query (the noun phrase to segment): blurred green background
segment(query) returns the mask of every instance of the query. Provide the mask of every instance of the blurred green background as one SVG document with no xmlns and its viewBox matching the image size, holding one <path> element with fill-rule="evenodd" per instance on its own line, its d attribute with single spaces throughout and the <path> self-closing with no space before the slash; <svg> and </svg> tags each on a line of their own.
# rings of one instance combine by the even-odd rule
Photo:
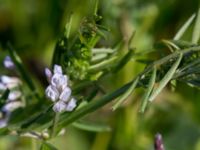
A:
<svg viewBox="0 0 200 150">
<path fill-rule="evenodd" d="M 60 150 L 153 150 L 153 143 L 154 135 L 159 131 L 163 136 L 165 146 L 167 150 L 200 150 L 200 91 L 178 82 L 178 87 L 175 92 L 171 92 L 169 89 L 165 89 L 159 96 L 155 102 L 144 115 L 138 114 L 139 101 L 143 93 L 142 89 L 138 89 L 136 93 L 132 95 L 124 106 L 114 112 L 107 106 L 96 112 L 87 116 L 88 119 L 98 122 L 105 122 L 112 127 L 112 132 L 98 133 L 88 132 L 76 129 L 72 127 L 67 128 L 65 134 L 50 141 Z M 81 1 L 79 0 L 41 0 L 0 0 L 0 42 L 1 46 L 0 53 L 0 60 L 1 62 L 6 54 L 4 47 L 8 40 L 12 42 L 19 54 L 32 72 L 39 76 L 35 70 L 41 70 L 45 66 L 49 66 L 50 64 L 56 40 L 61 35 L 68 17 L 72 13 L 74 14 L 71 35 L 76 34 L 82 19 L 87 16 L 92 14 L 94 1 L 90 0 Z M 172 38 L 181 25 L 194 13 L 198 10 L 200 3 L 198 0 L 137 0 L 100 0 L 98 14 L 103 17 L 102 24 L 110 29 L 106 34 L 106 40 L 102 40 L 99 46 L 106 47 L 112 47 L 123 38 L 126 42 L 134 30 L 136 31 L 133 46 L 137 48 L 137 51 L 150 50 L 156 41 Z M 130 62 L 117 75 L 113 75 L 108 77 L 102 81 L 102 85 L 107 91 L 114 89 L 127 82 L 139 71 L 143 69 L 144 66 L 138 63 Z M 0 150 L 29 150 L 34 143 L 29 139 L 12 136 L 0 137 Z M 189 39 L 191 33 L 187 33 L 184 38 Z M 1 64 L 1 74 L 5 73 Z M 40 144 L 37 140 L 36 145 Z"/>
</svg>

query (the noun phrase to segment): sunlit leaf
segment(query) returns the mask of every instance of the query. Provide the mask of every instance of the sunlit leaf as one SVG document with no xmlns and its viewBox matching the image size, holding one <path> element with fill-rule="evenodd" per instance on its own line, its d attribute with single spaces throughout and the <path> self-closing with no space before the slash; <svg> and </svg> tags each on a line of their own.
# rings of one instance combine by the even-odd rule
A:
<svg viewBox="0 0 200 150">
<path fill-rule="evenodd" d="M 155 98 L 162 90 L 167 84 L 171 79 L 173 76 L 180 63 L 182 58 L 182 54 L 180 54 L 176 61 L 165 75 L 161 81 L 159 82 L 159 86 L 153 90 L 153 91 L 149 99 L 149 101 L 153 101 Z"/>
<path fill-rule="evenodd" d="M 179 40 L 183 35 L 189 27 L 194 19 L 195 18 L 195 14 L 193 14 L 185 23 L 179 30 L 176 34 L 173 39 L 175 40 Z"/>
<path fill-rule="evenodd" d="M 139 112 L 144 113 L 147 105 L 148 104 L 148 100 L 152 90 L 155 82 L 156 80 L 156 67 L 155 69 L 154 67 L 153 72 L 149 81 L 148 86 L 148 87 L 142 98 L 142 102 L 140 107 Z"/>
</svg>

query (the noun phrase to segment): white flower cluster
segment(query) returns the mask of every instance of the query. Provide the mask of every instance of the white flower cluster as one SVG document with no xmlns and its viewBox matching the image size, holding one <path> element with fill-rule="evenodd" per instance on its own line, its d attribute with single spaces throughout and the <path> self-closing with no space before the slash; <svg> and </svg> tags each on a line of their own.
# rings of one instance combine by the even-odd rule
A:
<svg viewBox="0 0 200 150">
<path fill-rule="evenodd" d="M 23 103 L 20 101 L 18 100 L 20 99 L 22 94 L 20 90 L 19 91 L 19 86 L 23 83 L 16 77 L 11 77 L 3 75 L 1 76 L 0 77 L 0 98 L 4 92 L 8 89 L 9 90 L 9 94 L 5 103 L 0 109 L 0 128 L 2 128 L 6 126 L 10 116 L 11 112 L 18 108 L 23 106 Z M 7 67 L 5 64 L 5 60 L 8 61 L 8 59 L 8 57 L 6 57 L 4 61 L 4 64 L 6 68 L 9 66 L 8 64 L 10 63 L 7 62 L 6 61 Z M 12 64 L 13 63 L 12 60 L 10 59 L 9 61 L 11 61 L 10 64 Z"/>
<path fill-rule="evenodd" d="M 72 91 L 68 85 L 68 79 L 67 75 L 64 75 L 62 69 L 62 67 L 58 65 L 54 65 L 53 75 L 52 72 L 47 68 L 45 69 L 45 73 L 48 81 L 50 85 L 47 87 L 45 93 L 47 97 L 48 98 L 52 101 L 54 102 L 53 110 L 56 112 L 72 111 L 76 106 L 76 99 L 72 97 L 71 96 Z"/>
</svg>

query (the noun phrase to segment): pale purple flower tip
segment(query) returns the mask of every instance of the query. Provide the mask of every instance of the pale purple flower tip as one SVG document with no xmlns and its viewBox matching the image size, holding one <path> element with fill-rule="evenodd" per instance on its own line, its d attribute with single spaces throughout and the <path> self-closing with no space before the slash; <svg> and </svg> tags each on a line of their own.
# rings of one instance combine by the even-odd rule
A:
<svg viewBox="0 0 200 150">
<path fill-rule="evenodd" d="M 51 80 L 51 84 L 59 90 L 62 90 L 63 88 L 63 86 L 67 86 L 67 77 L 61 74 L 55 73 L 57 74 L 54 74 Z"/>
<path fill-rule="evenodd" d="M 0 128 L 3 128 L 7 126 L 7 120 L 3 119 L 0 119 Z"/>
<path fill-rule="evenodd" d="M 22 83 L 21 82 L 18 78 L 14 77 L 4 76 L 6 75 L 2 76 L 1 77 L 0 79 L 1 81 L 6 87 L 10 89 L 18 86 Z"/>
<path fill-rule="evenodd" d="M 6 56 L 3 62 L 5 68 L 11 69 L 15 68 L 15 65 L 10 57 L 11 56 Z"/>
<path fill-rule="evenodd" d="M 76 106 L 76 100 L 77 99 L 73 98 L 68 102 L 66 109 L 66 111 L 72 111 Z"/>
<path fill-rule="evenodd" d="M 46 68 L 45 69 L 45 74 L 47 78 L 48 82 L 50 82 L 52 77 L 52 73 L 50 69 Z"/>
<path fill-rule="evenodd" d="M 52 101 L 56 101 L 59 97 L 59 92 L 58 91 L 54 86 L 50 85 L 49 85 L 46 90 L 45 93 L 47 97 L 48 98 L 52 100 Z"/>
<path fill-rule="evenodd" d="M 67 102 L 71 94 L 71 89 L 69 87 L 65 87 L 65 88 L 62 92 L 59 98 L 61 100 L 65 102 Z"/>
<path fill-rule="evenodd" d="M 155 139 L 154 144 L 155 150 L 165 150 L 163 143 L 162 136 L 160 133 L 158 133 L 155 135 Z"/>
<path fill-rule="evenodd" d="M 8 100 L 11 101 L 17 100 L 17 99 L 21 97 L 22 93 L 19 91 L 11 91 L 8 96 Z"/>
<path fill-rule="evenodd" d="M 56 73 L 61 74 L 62 74 L 62 67 L 59 65 L 55 64 L 54 67 L 54 74 L 58 74 Z"/>
<path fill-rule="evenodd" d="M 3 91 L 7 89 L 7 87 L 2 83 L 0 83 L 0 91 Z"/>
<path fill-rule="evenodd" d="M 64 112 L 66 110 L 67 104 L 62 101 L 59 101 L 55 103 L 53 107 L 53 110 L 58 113 Z"/>
<path fill-rule="evenodd" d="M 11 112 L 18 108 L 23 106 L 23 103 L 20 101 L 14 101 L 10 102 L 4 105 L 2 109 L 4 112 Z"/>
</svg>

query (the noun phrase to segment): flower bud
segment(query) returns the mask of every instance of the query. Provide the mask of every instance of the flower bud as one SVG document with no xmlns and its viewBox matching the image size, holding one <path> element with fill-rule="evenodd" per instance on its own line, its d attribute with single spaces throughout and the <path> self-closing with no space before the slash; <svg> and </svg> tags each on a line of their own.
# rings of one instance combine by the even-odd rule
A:
<svg viewBox="0 0 200 150">
<path fill-rule="evenodd" d="M 61 74 L 62 74 L 62 67 L 58 65 L 55 64 L 54 67 L 54 74 L 58 74 L 56 73 Z"/>
<path fill-rule="evenodd" d="M 18 86 L 22 83 L 21 82 L 17 77 L 1 76 L 0 81 L 1 79 L 1 81 L 6 87 L 10 89 Z"/>
<path fill-rule="evenodd" d="M 3 128 L 7 126 L 7 120 L 3 119 L 0 119 L 0 128 Z"/>
<path fill-rule="evenodd" d="M 55 73 L 57 74 L 54 74 L 51 80 L 51 84 L 59 90 L 62 90 L 63 89 L 63 85 L 64 87 L 67 86 L 67 79 L 68 81 L 67 76 L 61 74 Z"/>
<path fill-rule="evenodd" d="M 55 103 L 53 107 L 53 110 L 58 113 L 60 113 L 66 110 L 67 104 L 62 101 L 59 101 Z"/>
<path fill-rule="evenodd" d="M 3 91 L 7 89 L 7 87 L 2 83 L 0 83 L 0 91 Z"/>
<path fill-rule="evenodd" d="M 15 67 L 15 65 L 10 57 L 11 56 L 6 56 L 3 62 L 5 68 L 12 69 L 16 68 Z"/>
<path fill-rule="evenodd" d="M 11 91 L 8 96 L 8 100 L 11 101 L 17 100 L 17 99 L 21 97 L 21 92 L 19 91 Z"/>
<path fill-rule="evenodd" d="M 73 98 L 68 102 L 66 109 L 66 111 L 72 111 L 76 106 L 76 100 L 77 99 Z"/>
<path fill-rule="evenodd" d="M 9 102 L 3 106 L 2 110 L 5 112 L 11 112 L 18 108 L 23 106 L 22 102 L 18 101 L 12 101 L 14 102 Z"/>
<path fill-rule="evenodd" d="M 50 85 L 49 85 L 46 90 L 45 93 L 47 97 L 48 98 L 52 100 L 52 101 L 56 101 L 59 97 L 59 92 L 58 91 L 54 86 Z"/>
<path fill-rule="evenodd" d="M 47 78 L 48 82 L 50 82 L 52 77 L 52 72 L 49 70 L 51 69 L 45 68 L 45 74 Z"/>
<path fill-rule="evenodd" d="M 71 94 L 71 89 L 69 87 L 65 87 L 65 88 L 62 92 L 59 98 L 61 100 L 65 102 L 67 102 Z"/>
</svg>

